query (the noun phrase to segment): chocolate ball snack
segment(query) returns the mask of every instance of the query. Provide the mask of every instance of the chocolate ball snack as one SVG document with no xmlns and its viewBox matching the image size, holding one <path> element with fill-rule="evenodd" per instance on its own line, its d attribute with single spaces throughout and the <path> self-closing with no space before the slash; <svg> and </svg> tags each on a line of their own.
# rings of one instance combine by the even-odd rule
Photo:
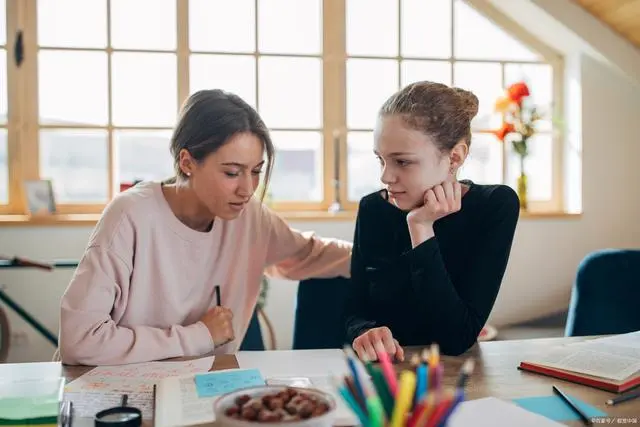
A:
<svg viewBox="0 0 640 427">
<path fill-rule="evenodd" d="M 232 405 L 224 409 L 225 415 L 231 418 L 250 422 L 269 423 L 305 420 L 326 414 L 331 408 L 329 402 L 316 394 L 293 388 L 284 389 L 253 397 L 248 394 L 242 394 L 236 397 Z"/>
</svg>

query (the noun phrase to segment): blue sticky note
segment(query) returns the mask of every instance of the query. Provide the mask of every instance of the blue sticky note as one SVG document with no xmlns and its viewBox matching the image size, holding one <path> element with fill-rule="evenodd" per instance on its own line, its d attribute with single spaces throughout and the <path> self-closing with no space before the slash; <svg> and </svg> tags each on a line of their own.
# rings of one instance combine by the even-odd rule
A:
<svg viewBox="0 0 640 427">
<path fill-rule="evenodd" d="M 216 396 L 244 388 L 266 385 L 261 375 L 260 371 L 256 369 L 246 369 L 244 370 L 233 370 L 213 372 L 195 375 L 195 382 L 197 394 L 200 398 Z"/>
<path fill-rule="evenodd" d="M 580 419 L 576 412 L 559 396 L 552 395 L 548 396 L 542 396 L 513 399 L 513 402 L 525 409 L 556 421 L 567 421 Z M 607 414 L 595 407 L 588 404 L 573 396 L 569 395 L 569 397 L 589 418 L 596 417 L 605 417 Z"/>
</svg>

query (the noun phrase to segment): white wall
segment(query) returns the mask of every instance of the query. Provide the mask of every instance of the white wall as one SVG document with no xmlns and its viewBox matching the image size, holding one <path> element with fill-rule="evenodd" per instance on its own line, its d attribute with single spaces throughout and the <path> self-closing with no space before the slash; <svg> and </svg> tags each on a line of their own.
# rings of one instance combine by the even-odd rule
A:
<svg viewBox="0 0 640 427">
<path fill-rule="evenodd" d="M 570 68 L 577 74 L 573 85 L 579 85 L 582 104 L 577 106 L 582 125 L 573 133 L 582 136 L 582 201 L 584 214 L 579 218 L 559 219 L 523 219 L 519 223 L 508 270 L 491 321 L 498 325 L 518 322 L 566 309 L 572 282 L 579 261 L 590 251 L 607 247 L 640 247 L 640 189 L 640 170 L 637 165 L 640 158 L 640 89 L 601 63 L 586 57 L 574 57 Z M 87 227 L 66 226 L 62 227 L 0 227 L 0 252 L 7 255 L 17 254 L 43 260 L 58 258 L 80 258 L 91 230 Z M 51 329 L 57 331 L 59 299 L 71 275 L 71 271 L 43 272 L 21 272 L 0 270 L 0 283 L 7 285 L 7 292 L 35 314 Z M 273 281 L 267 311 L 276 328 L 279 348 L 289 348 L 292 338 L 292 324 L 296 287 L 295 282 Z M 314 230 L 321 235 L 352 239 L 353 223 L 332 221 L 319 223 L 308 222 L 292 223 L 294 227 Z M 14 329 L 27 332 L 27 338 L 38 346 L 30 346 L 29 360 L 49 360 L 53 349 L 23 323 L 12 316 Z"/>
</svg>

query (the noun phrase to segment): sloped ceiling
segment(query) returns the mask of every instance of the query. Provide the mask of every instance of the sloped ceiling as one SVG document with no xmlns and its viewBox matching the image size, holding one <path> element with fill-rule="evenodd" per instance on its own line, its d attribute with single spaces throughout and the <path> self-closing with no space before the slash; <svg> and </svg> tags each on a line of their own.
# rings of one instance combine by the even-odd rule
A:
<svg viewBox="0 0 640 427">
<path fill-rule="evenodd" d="M 606 24 L 637 47 L 640 48 L 640 0 L 572 0 L 591 14 Z"/>
</svg>

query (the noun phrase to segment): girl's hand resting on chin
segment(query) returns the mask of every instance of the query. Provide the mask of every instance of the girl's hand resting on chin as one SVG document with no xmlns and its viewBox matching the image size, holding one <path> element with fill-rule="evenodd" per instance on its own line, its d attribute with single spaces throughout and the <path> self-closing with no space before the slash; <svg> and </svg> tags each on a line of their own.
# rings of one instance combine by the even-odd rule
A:
<svg viewBox="0 0 640 427">
<path fill-rule="evenodd" d="M 411 224 L 417 224 L 432 225 L 435 221 L 461 209 L 461 200 L 468 187 L 459 183 L 458 181 L 446 181 L 441 184 L 435 186 L 424 193 L 424 204 L 421 206 L 412 210 L 407 217 L 407 222 Z"/>
<path fill-rule="evenodd" d="M 390 330 L 388 327 L 380 327 L 370 329 L 359 336 L 353 341 L 352 346 L 354 350 L 360 359 L 368 361 L 378 361 L 377 351 L 384 351 L 390 355 L 400 361 L 404 361 L 404 352 L 398 341 L 394 339 Z"/>
</svg>

